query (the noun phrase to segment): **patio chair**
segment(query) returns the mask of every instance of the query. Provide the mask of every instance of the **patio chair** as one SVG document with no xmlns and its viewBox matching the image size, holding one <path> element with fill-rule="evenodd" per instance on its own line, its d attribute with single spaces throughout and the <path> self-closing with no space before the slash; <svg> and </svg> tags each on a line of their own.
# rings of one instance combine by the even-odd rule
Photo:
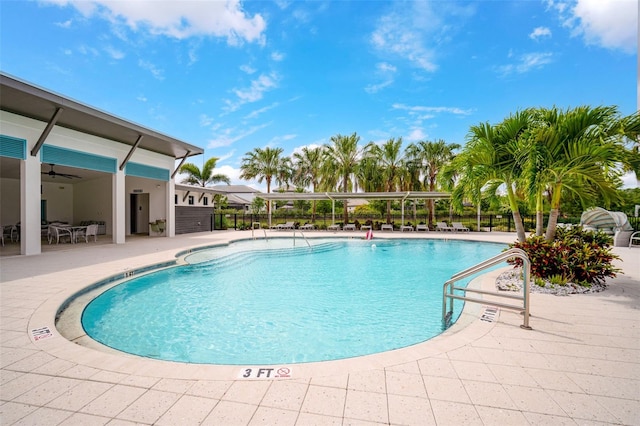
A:
<svg viewBox="0 0 640 426">
<path fill-rule="evenodd" d="M 343 230 L 346 231 L 356 231 L 356 225 L 354 224 L 346 224 L 343 226 Z"/>
<path fill-rule="evenodd" d="M 427 224 L 419 224 L 417 225 L 416 226 L 416 230 L 417 232 L 422 231 L 428 232 L 429 230 L 429 228 Z"/>
<path fill-rule="evenodd" d="M 447 225 L 446 222 L 437 222 L 436 225 L 436 230 L 441 231 L 447 232 L 451 232 L 455 229 L 454 228 Z"/>
<path fill-rule="evenodd" d="M 295 226 L 295 222 L 285 222 L 287 223 L 275 225 L 275 229 L 278 230 L 293 230 Z"/>
<path fill-rule="evenodd" d="M 393 225 L 391 224 L 382 224 L 381 227 L 381 231 L 393 231 Z"/>
<path fill-rule="evenodd" d="M 92 236 L 94 237 L 94 242 L 98 241 L 97 240 L 98 228 L 98 224 L 91 224 L 86 227 L 86 229 L 82 229 L 78 230 L 75 237 L 76 237 L 76 241 L 80 238 L 84 238 L 86 243 L 88 243 L 89 237 Z"/>
<path fill-rule="evenodd" d="M 327 230 L 332 231 L 339 231 L 341 228 L 339 224 L 335 224 L 327 226 Z"/>
<path fill-rule="evenodd" d="M 48 241 L 50 245 L 55 238 L 56 244 L 59 244 L 61 239 L 65 240 L 64 239 L 68 237 L 70 244 L 73 240 L 73 236 L 72 232 L 70 228 L 64 227 L 54 226 L 49 226 Z"/>
<path fill-rule="evenodd" d="M 402 232 L 408 231 L 410 232 L 414 231 L 414 230 L 413 226 L 409 225 L 401 225 L 400 230 Z"/>
<path fill-rule="evenodd" d="M 306 225 L 302 225 L 298 228 L 301 230 L 315 230 L 315 228 L 316 228 L 314 224 L 304 224 Z"/>
<path fill-rule="evenodd" d="M 455 231 L 465 232 L 469 232 L 470 230 L 469 228 L 464 226 L 461 222 L 452 222 L 452 230 Z"/>
</svg>

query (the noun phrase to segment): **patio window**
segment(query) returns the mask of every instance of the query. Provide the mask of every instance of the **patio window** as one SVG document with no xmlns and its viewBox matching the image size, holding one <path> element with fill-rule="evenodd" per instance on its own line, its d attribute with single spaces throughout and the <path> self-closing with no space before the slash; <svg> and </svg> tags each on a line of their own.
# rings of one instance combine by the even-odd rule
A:
<svg viewBox="0 0 640 426">
<path fill-rule="evenodd" d="M 190 195 L 188 197 L 188 205 L 194 205 L 194 196 Z"/>
<path fill-rule="evenodd" d="M 208 206 L 208 197 L 204 197 L 203 200 L 203 204 L 204 206 Z"/>
</svg>

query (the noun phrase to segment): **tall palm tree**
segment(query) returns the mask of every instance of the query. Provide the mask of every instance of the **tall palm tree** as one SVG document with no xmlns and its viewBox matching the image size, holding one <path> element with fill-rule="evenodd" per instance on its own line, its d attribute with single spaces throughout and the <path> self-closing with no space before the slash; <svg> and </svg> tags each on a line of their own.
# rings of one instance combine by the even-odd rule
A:
<svg viewBox="0 0 640 426">
<path fill-rule="evenodd" d="M 527 154 L 527 168 L 530 187 L 536 198 L 537 216 L 541 216 L 543 192 L 547 191 L 550 195 L 550 211 L 545 238 L 549 241 L 554 240 L 562 195 L 571 192 L 583 200 L 591 199 L 596 195 L 600 195 L 607 201 L 616 197 L 617 180 L 621 171 L 620 164 L 624 150 L 620 133 L 620 122 L 616 107 L 594 107 L 583 106 L 562 111 L 555 108 L 538 110 L 538 125 L 532 131 L 532 142 Z M 537 225 L 537 234 L 541 232 L 540 225 Z"/>
<path fill-rule="evenodd" d="M 378 145 L 372 142 L 366 146 L 367 156 L 372 156 L 378 164 L 382 175 L 382 180 L 384 187 L 384 191 L 389 192 L 395 192 L 399 187 L 403 173 L 404 157 L 402 150 L 402 138 L 395 139 L 391 138 L 381 145 Z M 391 223 L 391 200 L 387 200 L 387 223 Z"/>
<path fill-rule="evenodd" d="M 504 187 L 507 193 L 507 197 L 514 221 L 517 235 L 519 241 L 524 241 L 526 237 L 521 215 L 518 208 L 517 185 L 522 177 L 521 157 L 530 119 L 529 111 L 522 111 L 514 114 L 503 120 L 500 124 L 493 126 L 488 123 L 481 123 L 470 128 L 467 144 L 461 153 L 460 161 L 468 164 L 467 172 L 472 174 L 460 179 L 459 185 L 471 186 L 467 192 L 475 191 L 479 185 L 483 187 L 486 183 L 493 188 Z M 462 190 L 454 191 L 453 196 L 458 198 L 466 192 Z"/>
<path fill-rule="evenodd" d="M 271 183 L 276 178 L 280 183 L 286 174 L 283 170 L 286 166 L 286 160 L 281 157 L 283 150 L 282 148 L 273 148 L 267 147 L 263 149 L 257 147 L 252 151 L 246 153 L 242 160 L 240 178 L 249 180 L 257 178 L 259 183 L 266 181 L 267 187 L 267 193 L 271 193 Z M 270 213 L 270 204 L 268 201 L 267 206 L 267 213 Z"/>
<path fill-rule="evenodd" d="M 347 137 L 339 134 L 330 138 L 330 144 L 325 145 L 325 156 L 323 164 L 323 176 L 336 176 L 335 184 L 341 188 L 342 192 L 346 193 L 353 189 L 353 182 L 352 178 L 358 167 L 362 154 L 363 149 L 357 146 L 360 138 L 355 132 Z M 343 218 L 344 222 L 348 223 L 348 204 L 346 199 L 344 203 Z"/>
<path fill-rule="evenodd" d="M 320 186 L 321 170 L 323 155 L 323 151 L 321 147 L 317 147 L 313 148 L 303 147 L 301 151 L 293 154 L 294 165 L 293 170 L 293 179 L 296 184 L 303 187 L 311 186 L 311 190 L 315 193 Z M 316 221 L 316 200 L 312 200 L 312 222 Z"/>
<path fill-rule="evenodd" d="M 184 173 L 188 176 L 181 182 L 204 187 L 216 183 L 223 182 L 229 185 L 230 183 L 230 178 L 224 174 L 213 174 L 217 162 L 220 158 L 212 157 L 204 163 L 202 170 L 196 165 L 192 163 L 183 164 L 180 168 L 180 173 Z"/>
<path fill-rule="evenodd" d="M 452 143 L 448 144 L 443 140 L 432 141 L 421 141 L 416 144 L 411 144 L 407 149 L 409 156 L 420 165 L 421 171 L 424 177 L 424 187 L 427 191 L 434 192 L 438 187 L 439 176 L 442 170 L 454 157 L 454 151 L 460 148 L 460 144 Z M 435 200 L 429 198 L 428 203 L 428 224 L 432 227 L 434 220 Z"/>
</svg>

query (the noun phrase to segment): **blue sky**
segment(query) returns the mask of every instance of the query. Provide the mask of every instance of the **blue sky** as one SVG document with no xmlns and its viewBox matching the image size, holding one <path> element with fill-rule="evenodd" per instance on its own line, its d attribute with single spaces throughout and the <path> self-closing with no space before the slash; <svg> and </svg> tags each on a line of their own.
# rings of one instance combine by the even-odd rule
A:
<svg viewBox="0 0 640 426">
<path fill-rule="evenodd" d="M 81 0 L 14 1 L 0 0 L 0 68 L 8 74 L 206 149 L 205 155 L 190 160 L 200 166 L 208 157 L 219 157 L 217 172 L 228 174 L 236 184 L 249 184 L 264 191 L 264 185 L 238 179 L 242 156 L 256 147 L 282 147 L 286 156 L 305 146 L 326 144 L 332 135 L 358 133 L 362 144 L 402 137 L 405 145 L 421 140 L 442 140 L 463 145 L 470 126 L 481 122 L 497 123 L 514 111 L 529 107 L 574 107 L 580 105 L 617 105 L 624 116 L 636 112 L 638 97 L 638 6 L 636 0 L 520 1 L 237 1 L 95 1 Z M 637 186 L 632 178 L 626 184 Z"/>
</svg>

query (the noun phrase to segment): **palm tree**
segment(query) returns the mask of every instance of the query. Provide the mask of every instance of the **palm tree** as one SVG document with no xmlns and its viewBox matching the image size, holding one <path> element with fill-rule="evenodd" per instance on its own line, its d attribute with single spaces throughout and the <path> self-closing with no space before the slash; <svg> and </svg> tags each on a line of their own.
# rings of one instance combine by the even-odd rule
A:
<svg viewBox="0 0 640 426">
<path fill-rule="evenodd" d="M 438 186 L 439 176 L 442 170 L 454 157 L 454 151 L 460 148 L 460 145 L 455 143 L 448 144 L 443 140 L 439 140 L 434 142 L 428 141 L 421 141 L 416 144 L 411 144 L 407 149 L 409 157 L 419 165 L 424 178 L 424 186 L 426 190 L 432 192 L 436 190 Z M 428 203 L 428 222 L 429 226 L 433 226 L 435 205 L 435 200 L 429 198 Z"/>
<path fill-rule="evenodd" d="M 402 138 L 395 139 L 391 138 L 380 146 L 372 142 L 366 146 L 366 151 L 368 156 L 372 156 L 378 164 L 382 175 L 382 180 L 384 187 L 384 191 L 389 192 L 395 192 L 399 187 L 401 179 L 403 173 L 404 157 L 401 150 L 402 144 Z M 387 200 L 387 224 L 391 223 L 391 200 Z"/>
<path fill-rule="evenodd" d="M 468 186 L 467 191 L 461 189 L 454 191 L 453 196 L 459 199 L 465 192 L 470 193 L 487 184 L 492 188 L 504 187 L 507 193 L 507 197 L 514 221 L 517 235 L 519 241 L 524 241 L 526 237 L 517 199 L 518 184 L 522 176 L 521 159 L 523 148 L 530 119 L 529 111 L 522 111 L 510 116 L 494 127 L 488 123 L 481 123 L 470 128 L 467 144 L 460 155 L 459 161 L 468 165 L 466 170 L 468 174 L 460 179 L 458 185 Z"/>
<path fill-rule="evenodd" d="M 320 147 L 313 148 L 303 147 L 301 152 L 297 152 L 293 154 L 294 164 L 293 180 L 297 185 L 305 187 L 311 184 L 311 189 L 314 194 L 319 187 L 320 182 L 323 151 Z M 316 200 L 312 200 L 312 222 L 315 222 L 316 218 Z"/>
<path fill-rule="evenodd" d="M 335 186 L 339 185 L 344 193 L 349 192 L 353 187 L 352 177 L 357 170 L 362 154 L 362 149 L 357 146 L 360 138 L 355 132 L 349 136 L 344 136 L 339 134 L 330 138 L 332 143 L 325 145 L 325 156 L 323 164 L 323 176 L 335 176 Z M 346 199 L 344 203 L 343 216 L 344 223 L 348 223 L 348 204 Z"/>
<path fill-rule="evenodd" d="M 279 156 L 283 153 L 283 148 L 273 148 L 267 147 L 263 149 L 257 147 L 252 151 L 246 153 L 242 160 L 240 178 L 249 180 L 257 178 L 259 183 L 266 181 L 267 187 L 267 193 L 271 193 L 271 184 L 274 178 L 280 182 L 284 179 L 287 173 L 283 170 L 287 164 L 286 160 Z M 270 213 L 270 203 L 267 203 L 267 213 Z"/>
<path fill-rule="evenodd" d="M 204 187 L 205 187 L 209 184 L 213 184 L 223 182 L 229 185 L 230 183 L 230 179 L 227 175 L 221 174 L 213 174 L 213 171 L 219 158 L 213 157 L 208 160 L 204 163 L 202 170 L 196 165 L 192 163 L 183 164 L 180 168 L 180 173 L 186 173 L 187 177 L 181 182 Z"/>
<path fill-rule="evenodd" d="M 548 242 L 554 240 L 561 201 L 563 194 L 572 193 L 583 200 L 591 199 L 598 194 L 604 197 L 606 202 L 616 197 L 616 188 L 624 153 L 620 131 L 620 123 L 616 107 L 594 107 L 583 106 L 563 111 L 555 108 L 538 110 L 537 126 L 532 130 L 532 142 L 528 150 L 527 165 L 530 193 L 535 194 L 537 215 L 541 222 L 543 194 L 546 190 L 550 195 L 550 211 L 545 238 Z M 541 234 L 542 225 L 537 224 L 537 233 Z"/>
</svg>

